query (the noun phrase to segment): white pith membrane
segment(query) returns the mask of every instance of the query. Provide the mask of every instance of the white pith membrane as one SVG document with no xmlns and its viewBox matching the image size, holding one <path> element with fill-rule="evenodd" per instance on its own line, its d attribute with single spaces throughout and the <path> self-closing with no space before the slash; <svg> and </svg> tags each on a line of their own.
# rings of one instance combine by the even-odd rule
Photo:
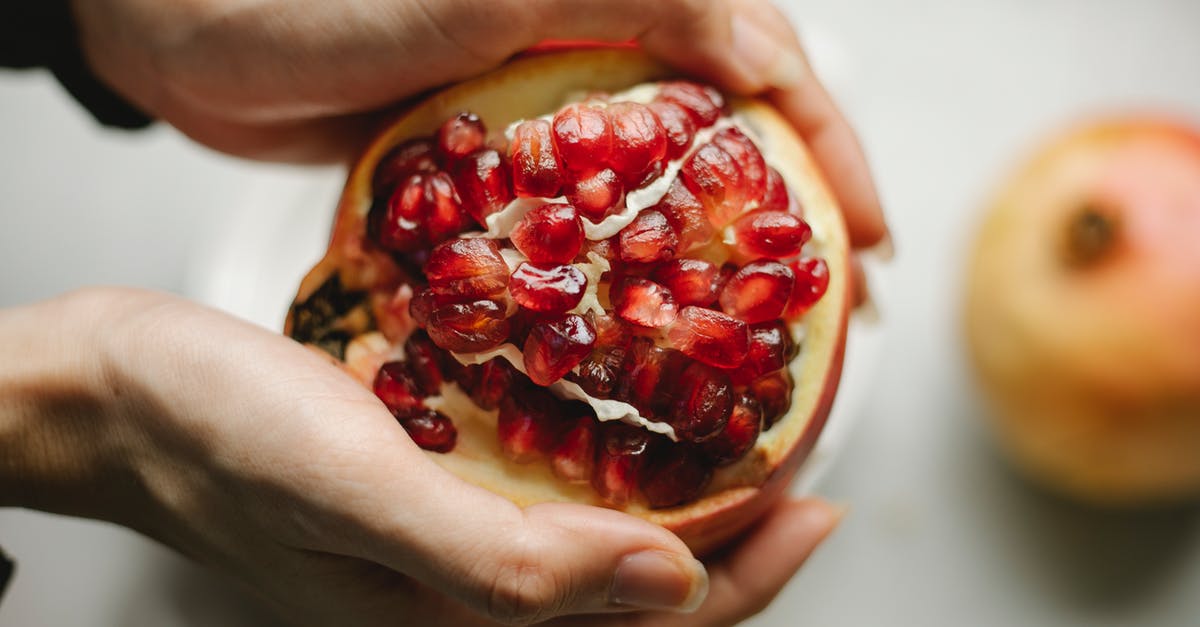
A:
<svg viewBox="0 0 1200 627">
<path fill-rule="evenodd" d="M 845 298 L 844 232 L 837 211 L 807 211 L 809 207 L 834 206 L 824 186 L 801 183 L 815 171 L 804 147 L 789 136 L 779 141 L 756 122 L 764 115 L 778 117 L 769 107 L 749 101 L 735 101 L 734 114 L 699 132 L 686 154 L 668 165 L 662 178 L 627 195 L 625 210 L 616 210 L 598 225 L 584 219 L 586 237 L 591 241 L 615 235 L 642 210 L 657 203 L 688 156 L 719 130 L 735 125 L 756 143 L 767 164 L 779 170 L 814 233 L 801 257 L 821 257 L 829 264 L 831 280 L 825 296 L 804 315 L 787 325 L 800 352 L 788 365 L 793 383 L 791 410 L 769 429 L 761 433 L 753 449 L 738 462 L 718 469 L 702 497 L 761 485 L 803 433 L 826 392 L 830 365 L 840 347 L 835 340 L 806 345 L 805 337 L 840 338 L 844 321 L 840 314 Z M 547 501 L 602 502 L 590 484 L 571 484 L 557 478 L 546 461 L 517 465 L 504 455 L 496 431 L 497 410 L 481 410 L 454 382 L 446 382 L 439 396 L 426 397 L 425 405 L 451 417 L 459 436 L 452 454 L 430 454 L 438 463 L 455 473 L 522 504 Z M 544 92 L 489 91 L 473 99 L 471 93 L 435 96 L 431 104 L 409 114 L 412 124 L 394 129 L 367 154 L 354 176 L 368 178 L 380 158 L 393 146 L 410 137 L 431 134 L 444 119 L 463 109 L 476 113 L 493 133 L 522 119 L 550 115 L 585 89 L 617 92 L 663 75 L 659 66 L 621 63 L 604 73 L 582 72 L 573 88 L 569 80 Z M 388 340 L 379 332 L 370 332 L 351 340 L 344 353 L 348 369 L 369 385 L 380 363 L 403 358 L 403 338 Z M 592 406 L 600 420 L 620 419 L 674 438 L 670 425 L 645 420 L 632 405 L 616 400 L 593 398 L 565 379 L 548 386 L 558 397 L 579 399 Z M 529 209 L 554 199 L 518 198 L 500 213 L 488 217 L 487 232 L 463 235 L 503 238 Z M 590 263 L 574 263 L 589 279 L 586 293 L 572 314 L 608 307 L 607 294 L 597 292 L 598 277 L 609 268 L 606 259 L 590 253 Z M 482 353 L 455 356 L 463 363 L 481 363 L 498 355 L 524 373 L 522 350 L 509 343 Z M 703 248 L 682 253 L 680 257 L 704 258 L 719 265 L 728 257 L 724 244 L 731 239 L 727 228 Z M 673 510 L 649 510 L 637 497 L 622 508 L 670 527 Z M 502 254 L 511 271 L 525 259 L 519 251 L 505 248 Z M 631 99 L 652 98 L 654 89 L 643 84 L 630 92 Z M 511 488 L 515 483 L 522 486 L 517 494 Z"/>
</svg>

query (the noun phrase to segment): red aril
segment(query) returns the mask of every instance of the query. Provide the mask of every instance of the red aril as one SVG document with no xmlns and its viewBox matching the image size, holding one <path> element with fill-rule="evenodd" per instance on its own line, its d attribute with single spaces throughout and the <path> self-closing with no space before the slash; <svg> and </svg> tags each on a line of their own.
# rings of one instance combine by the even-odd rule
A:
<svg viewBox="0 0 1200 627">
<path fill-rule="evenodd" d="M 628 187 L 636 187 L 645 177 L 650 168 L 663 159 L 667 148 L 667 137 L 662 124 L 652 110 L 645 105 L 634 102 L 616 102 L 608 105 L 607 112 L 612 125 L 612 152 L 608 161 L 613 169 Z"/>
<path fill-rule="evenodd" d="M 514 246 L 532 262 L 543 264 L 562 264 L 569 263 L 577 257 L 585 239 L 582 223 L 575 208 L 571 204 L 559 203 L 550 203 L 538 206 L 528 212 L 515 226 L 509 235 Z"/>
<path fill-rule="evenodd" d="M 799 260 L 790 265 L 795 281 L 787 306 L 785 314 L 787 318 L 795 318 L 805 313 L 824 295 L 830 285 L 830 275 L 827 263 L 822 258 L 809 258 Z"/>
<path fill-rule="evenodd" d="M 583 296 L 587 283 L 587 279 L 583 272 L 573 265 L 539 266 L 523 262 L 513 273 L 510 279 L 509 290 L 514 300 L 521 306 L 534 311 L 543 312 L 564 312 L 574 308 Z"/>
<path fill-rule="evenodd" d="M 564 177 L 562 165 L 554 149 L 550 123 L 546 120 L 536 119 L 521 122 L 514 130 L 510 151 L 510 158 L 513 168 L 512 179 L 516 196 L 557 197 L 564 181 Z"/>
<path fill-rule="evenodd" d="M 554 115 L 552 123 L 552 133 L 553 143 L 558 156 L 565 167 L 575 172 L 594 171 L 606 166 L 609 162 L 613 144 L 613 132 L 611 120 L 603 107 L 580 103 L 565 106 Z"/>
<path fill-rule="evenodd" d="M 437 152 L 446 163 L 454 163 L 479 149 L 483 148 L 486 140 L 486 130 L 482 122 L 475 114 L 468 112 L 463 112 L 447 120 L 439 129 L 437 136 Z"/>
<path fill-rule="evenodd" d="M 676 104 L 685 110 L 691 117 L 696 126 L 701 128 L 711 126 L 719 119 L 724 102 L 719 92 L 690 82 L 680 81 L 662 83 L 657 100 Z"/>
<path fill-rule="evenodd" d="M 811 238 L 812 232 L 810 227 L 799 217 L 786 211 L 762 209 L 742 215 L 733 224 L 737 249 L 748 258 L 754 259 L 763 257 L 780 258 L 792 257 L 799 254 L 804 244 Z"/>
<path fill-rule="evenodd" d="M 414 415 L 423 405 L 418 389 L 418 385 L 412 372 L 409 363 L 398 361 L 383 363 L 374 381 L 373 388 L 374 393 L 388 408 L 397 417 Z"/>
<path fill-rule="evenodd" d="M 464 206 L 474 219 L 485 226 L 487 217 L 501 210 L 514 198 L 509 179 L 508 169 L 499 152 L 489 148 L 482 148 L 462 158 L 453 168 L 452 175 L 455 188 Z"/>
<path fill-rule="evenodd" d="M 716 231 L 708 217 L 708 213 L 700 202 L 681 180 L 677 178 L 671 185 L 663 198 L 654 208 L 665 216 L 679 237 L 679 252 L 685 253 L 695 248 L 709 243 Z"/>
<path fill-rule="evenodd" d="M 615 314 L 626 322 L 643 327 L 662 327 L 673 321 L 678 313 L 678 309 L 671 292 L 661 285 L 644 278 L 628 276 L 613 287 L 612 297 Z"/>
<path fill-rule="evenodd" d="M 719 434 L 726 424 L 732 410 L 732 386 L 728 376 L 721 371 L 697 360 L 683 368 L 676 380 L 668 383 L 678 390 L 666 421 L 673 427 L 677 437 L 687 442 L 702 442 Z"/>
<path fill-rule="evenodd" d="M 532 387 L 521 387 L 505 396 L 500 402 L 497 423 L 498 438 L 502 449 L 509 458 L 518 463 L 528 463 L 544 457 L 552 451 L 564 424 L 557 414 L 559 402 L 544 390 Z"/>
<path fill-rule="evenodd" d="M 420 448 L 439 453 L 447 453 L 454 449 L 457 439 L 457 431 L 450 419 L 441 413 L 431 409 L 424 409 L 411 416 L 397 418 L 399 423 Z"/>
<path fill-rule="evenodd" d="M 657 266 L 652 275 L 653 280 L 670 290 L 677 304 L 684 307 L 691 305 L 707 306 L 716 301 L 717 296 L 715 283 L 718 273 L 718 268 L 710 262 L 700 259 L 684 259 L 672 259 Z"/>
<path fill-rule="evenodd" d="M 524 365 L 526 373 L 535 384 L 542 386 L 547 386 L 561 378 L 592 352 L 596 337 L 595 332 L 588 320 L 576 314 L 569 314 L 560 317 L 547 319 L 534 323 L 524 344 Z"/>
<path fill-rule="evenodd" d="M 597 420 L 592 416 L 585 413 L 571 423 L 552 454 L 552 468 L 557 477 L 571 483 L 587 483 L 591 480 L 595 463 L 598 426 Z"/>
<path fill-rule="evenodd" d="M 617 174 L 610 167 L 583 174 L 572 183 L 567 186 L 566 197 L 582 216 L 594 223 L 600 223 L 624 198 L 624 188 Z"/>
<path fill-rule="evenodd" d="M 746 358 L 749 348 L 749 331 L 746 323 L 721 312 L 695 306 L 688 306 L 681 309 L 678 316 L 668 329 L 668 337 L 672 346 L 692 358 L 720 368 L 732 368 L 741 364 Z"/>
<path fill-rule="evenodd" d="M 399 144 L 383 157 L 373 176 L 373 191 L 375 196 L 387 195 L 396 184 L 415 174 L 436 172 L 438 168 L 435 158 L 433 142 L 424 137 Z"/>
<path fill-rule="evenodd" d="M 780 321 L 768 321 L 751 326 L 748 352 L 744 361 L 729 372 L 735 384 L 744 385 L 762 375 L 782 369 L 795 357 L 796 346 L 785 324 Z"/>
<path fill-rule="evenodd" d="M 720 291 L 718 298 L 722 311 L 749 323 L 763 322 L 779 318 L 782 314 L 793 291 L 794 276 L 792 270 L 778 261 L 760 260 L 745 265 L 732 276 Z"/>
<path fill-rule="evenodd" d="M 619 233 L 619 244 L 618 251 L 621 260 L 627 263 L 649 264 L 674 258 L 679 243 L 677 234 L 664 215 L 657 211 L 651 209 L 640 212 L 634 220 Z"/>
<path fill-rule="evenodd" d="M 793 201 L 781 174 L 774 167 L 768 167 L 765 184 L 764 196 L 760 204 L 760 209 L 776 211 L 791 211 L 799 218 L 800 214 L 798 206 L 792 207 Z"/>
<path fill-rule="evenodd" d="M 463 353 L 483 351 L 499 345 L 508 337 L 510 328 L 502 307 L 493 300 L 480 300 L 471 302 L 444 305 L 432 310 L 426 329 L 433 342 L 438 346 L 446 350 Z"/>
<path fill-rule="evenodd" d="M 457 238 L 443 243 L 433 249 L 425 266 L 425 273 L 434 295 L 447 299 L 466 300 L 498 296 L 503 293 L 508 283 L 509 271 L 495 241 L 483 238 Z"/>
<path fill-rule="evenodd" d="M 592 485 L 601 498 L 610 505 L 621 505 L 629 502 L 633 496 L 639 482 L 641 468 L 644 462 L 650 441 L 650 436 L 646 431 L 618 422 L 606 422 L 601 427 Z"/>
<path fill-rule="evenodd" d="M 664 101 L 656 101 L 647 105 L 659 120 L 665 133 L 666 145 L 664 159 L 671 160 L 678 158 L 684 154 L 692 143 L 696 130 L 695 122 L 684 108 L 676 103 Z"/>
<path fill-rule="evenodd" d="M 736 395 L 730 417 L 719 437 L 713 437 L 700 444 L 700 449 L 706 457 L 718 466 L 728 465 L 740 459 L 753 448 L 762 428 L 762 409 L 757 399 L 751 394 L 742 393 Z"/>
<path fill-rule="evenodd" d="M 649 507 L 660 509 L 673 507 L 693 500 L 703 492 L 711 480 L 713 473 L 713 465 L 707 460 L 702 458 L 699 452 L 687 446 L 665 444 L 656 448 L 643 471 L 640 487 L 646 496 Z"/>
</svg>

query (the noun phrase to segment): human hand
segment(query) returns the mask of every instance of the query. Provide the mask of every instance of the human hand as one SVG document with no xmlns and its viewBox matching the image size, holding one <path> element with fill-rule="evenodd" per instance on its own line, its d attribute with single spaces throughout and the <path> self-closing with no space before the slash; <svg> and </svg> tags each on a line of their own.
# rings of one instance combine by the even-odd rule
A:
<svg viewBox="0 0 1200 627">
<path fill-rule="evenodd" d="M 165 3 L 152 0 L 75 0 L 74 9 L 85 55 L 97 74 L 142 109 L 170 123 L 198 141 L 224 152 L 261 159 L 303 161 L 345 158 L 357 150 L 376 123 L 378 110 L 434 87 L 481 73 L 520 51 L 546 39 L 637 40 L 645 50 L 680 69 L 742 94 L 766 93 L 792 121 L 824 169 L 845 212 L 853 245 L 874 246 L 887 232 L 869 171 L 854 133 L 812 71 L 786 18 L 766 0 L 580 0 L 365 0 L 361 2 L 198 0 Z"/>
<path fill-rule="evenodd" d="M 726 625 L 764 608 L 836 522 L 837 512 L 818 500 L 783 502 L 743 541 L 709 564 L 708 574 L 676 537 L 659 527 L 615 511 L 579 505 L 545 504 L 524 509 L 447 473 L 418 448 L 371 393 L 318 354 L 290 340 L 189 302 L 155 293 L 113 289 L 84 291 L 32 306 L 0 312 L 0 347 L 13 350 L 0 371 L 0 503 L 110 520 L 145 533 L 207 565 L 241 579 L 286 616 L 302 624 L 421 625 L 521 624 L 549 619 L 572 624 Z M 696 607 L 690 616 L 654 610 Z"/>
</svg>

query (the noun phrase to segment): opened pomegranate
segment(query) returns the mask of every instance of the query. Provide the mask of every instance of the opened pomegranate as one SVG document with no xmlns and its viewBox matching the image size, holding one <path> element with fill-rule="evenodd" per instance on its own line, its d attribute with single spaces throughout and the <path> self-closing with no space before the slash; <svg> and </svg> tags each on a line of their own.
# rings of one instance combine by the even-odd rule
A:
<svg viewBox="0 0 1200 627">
<path fill-rule="evenodd" d="M 966 333 L 981 380 L 995 408 L 995 425 L 1007 449 L 1028 473 L 1066 494 L 1096 503 L 1133 505 L 1200 497 L 1200 131 L 1154 119 L 1125 119 L 1078 129 L 1047 146 L 1007 184 L 982 227 L 969 272 L 966 306 Z"/>
<path fill-rule="evenodd" d="M 564 499 L 619 508 L 671 528 L 697 551 L 710 550 L 743 529 L 776 500 L 814 443 L 828 413 L 839 378 L 847 312 L 846 237 L 840 215 L 801 141 L 772 108 L 760 102 L 726 98 L 712 88 L 684 81 L 633 49 L 557 52 L 518 60 L 488 76 L 449 89 L 401 115 L 374 143 L 352 171 L 338 213 L 329 252 L 302 283 L 286 327 L 292 336 L 328 352 L 375 392 L 404 428 L 448 470 L 522 504 Z"/>
</svg>

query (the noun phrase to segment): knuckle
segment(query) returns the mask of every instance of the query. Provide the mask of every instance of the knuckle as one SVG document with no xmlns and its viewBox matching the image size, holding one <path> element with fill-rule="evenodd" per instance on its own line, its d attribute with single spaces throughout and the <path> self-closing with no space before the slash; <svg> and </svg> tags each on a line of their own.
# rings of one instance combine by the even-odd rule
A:
<svg viewBox="0 0 1200 627">
<path fill-rule="evenodd" d="M 527 625 L 544 619 L 557 613 L 563 602 L 563 589 L 556 575 L 530 551 L 524 550 L 508 560 L 495 571 L 489 594 L 487 611 L 491 618 L 507 625 Z"/>
</svg>

